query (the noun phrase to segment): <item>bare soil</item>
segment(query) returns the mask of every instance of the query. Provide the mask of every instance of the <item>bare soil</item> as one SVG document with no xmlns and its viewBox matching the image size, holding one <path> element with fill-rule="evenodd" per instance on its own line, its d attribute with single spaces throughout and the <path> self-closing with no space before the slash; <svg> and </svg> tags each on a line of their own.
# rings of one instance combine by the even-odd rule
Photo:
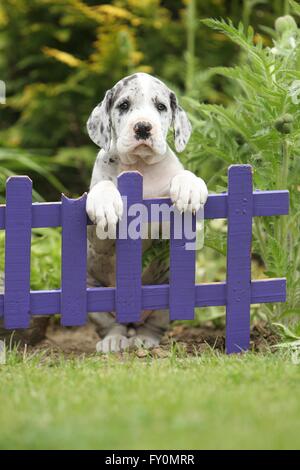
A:
<svg viewBox="0 0 300 470">
<path fill-rule="evenodd" d="M 170 353 L 171 348 L 175 348 L 178 353 L 183 352 L 192 355 L 197 355 L 209 349 L 214 349 L 224 353 L 225 345 L 225 334 L 224 329 L 219 329 L 211 325 L 196 327 L 181 324 L 172 326 L 162 339 L 161 345 L 150 352 L 153 357 L 167 357 Z M 90 323 L 82 327 L 61 327 L 51 321 L 46 332 L 46 338 L 34 346 L 28 348 L 29 351 L 44 351 L 52 355 L 61 354 L 68 356 L 72 356 L 91 355 L 95 354 L 95 346 L 99 338 L 94 325 Z M 278 338 L 263 325 L 260 324 L 253 327 L 251 333 L 251 350 L 262 352 L 268 350 L 270 346 L 278 342 Z M 150 354 L 143 350 L 138 350 L 133 353 L 142 358 Z"/>
</svg>

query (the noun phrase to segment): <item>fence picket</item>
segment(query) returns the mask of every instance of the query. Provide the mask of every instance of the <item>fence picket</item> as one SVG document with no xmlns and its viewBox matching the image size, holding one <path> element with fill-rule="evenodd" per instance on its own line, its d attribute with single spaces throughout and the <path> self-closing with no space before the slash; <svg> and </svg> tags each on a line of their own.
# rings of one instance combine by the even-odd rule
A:
<svg viewBox="0 0 300 470">
<path fill-rule="evenodd" d="M 133 204 L 142 203 L 143 197 L 143 182 L 142 175 L 137 172 L 128 172 L 120 175 L 118 179 L 118 188 L 122 196 L 127 196 L 127 209 L 125 206 L 123 217 L 127 217 L 126 239 L 118 238 L 116 241 L 116 309 L 117 321 L 121 323 L 135 322 L 140 320 L 142 307 L 142 286 L 141 282 L 142 270 L 142 241 L 141 237 L 134 240 L 128 234 L 129 226 L 134 217 L 128 215 L 128 211 Z M 119 235 L 120 233 L 120 223 L 119 225 Z"/>
<path fill-rule="evenodd" d="M 87 262 L 87 231 L 86 200 L 86 194 L 78 199 L 70 199 L 62 194 L 61 219 L 62 231 L 61 294 L 61 323 L 65 326 L 77 326 L 84 325 L 87 320 L 87 289 L 86 284 Z"/>
<path fill-rule="evenodd" d="M 196 234 L 196 216 L 189 213 L 180 215 L 176 209 L 171 213 L 170 234 L 170 279 L 169 302 L 170 320 L 190 320 L 194 319 L 195 298 L 195 275 L 196 253 L 195 249 L 187 249 L 187 245 L 195 243 L 196 239 L 196 235 L 192 238 L 187 238 L 185 231 L 186 225 L 190 223 L 193 233 Z M 176 239 L 176 218 L 178 222 L 181 217 L 183 230 L 182 229 L 181 239 Z"/>
<path fill-rule="evenodd" d="M 252 230 L 253 201 L 252 178 L 252 169 L 250 165 L 231 165 L 228 171 L 228 222 L 227 245 L 227 294 L 226 317 L 226 349 L 227 353 L 231 353 L 240 352 L 248 349 L 250 341 L 250 315 L 251 293 L 251 252 Z"/>
<path fill-rule="evenodd" d="M 26 176 L 16 176 L 8 179 L 6 185 L 6 205 L 5 220 L 6 224 L 5 255 L 4 324 L 6 329 L 25 328 L 29 327 L 30 321 L 30 270 L 31 236 L 32 198 L 32 181 Z"/>
</svg>

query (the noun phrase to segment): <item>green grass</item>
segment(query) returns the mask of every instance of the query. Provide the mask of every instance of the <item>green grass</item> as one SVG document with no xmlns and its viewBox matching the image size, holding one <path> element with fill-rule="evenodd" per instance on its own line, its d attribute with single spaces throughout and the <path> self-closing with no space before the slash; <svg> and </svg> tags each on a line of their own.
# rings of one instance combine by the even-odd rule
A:
<svg viewBox="0 0 300 470">
<path fill-rule="evenodd" d="M 0 449 L 68 449 L 72 448 L 89 449 L 202 449 L 284 449 L 300 447 L 300 365 L 294 365 L 288 353 L 257 355 L 250 353 L 243 356 L 228 357 L 212 352 L 193 358 L 173 353 L 166 359 L 150 359 L 143 360 L 130 356 L 121 358 L 95 356 L 78 359 L 31 357 L 22 357 L 14 353 L 8 354 L 8 364 L 0 367 Z"/>
</svg>

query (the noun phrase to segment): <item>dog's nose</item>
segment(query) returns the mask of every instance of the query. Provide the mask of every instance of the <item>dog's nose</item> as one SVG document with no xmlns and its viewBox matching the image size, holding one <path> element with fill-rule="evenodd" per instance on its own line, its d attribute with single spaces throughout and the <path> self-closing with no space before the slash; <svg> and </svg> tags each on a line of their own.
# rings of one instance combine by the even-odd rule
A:
<svg viewBox="0 0 300 470">
<path fill-rule="evenodd" d="M 152 128 L 152 125 L 148 122 L 140 121 L 142 122 L 137 122 L 134 127 L 134 129 L 136 136 L 135 136 L 137 140 L 142 139 L 146 139 L 150 137 L 150 132 Z"/>
</svg>

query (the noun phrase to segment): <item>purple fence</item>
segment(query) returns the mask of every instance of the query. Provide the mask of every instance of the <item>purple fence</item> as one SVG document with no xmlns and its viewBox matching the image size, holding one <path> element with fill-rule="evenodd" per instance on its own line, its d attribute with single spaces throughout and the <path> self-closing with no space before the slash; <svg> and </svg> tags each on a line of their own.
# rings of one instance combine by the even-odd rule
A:
<svg viewBox="0 0 300 470">
<path fill-rule="evenodd" d="M 250 340 L 250 304 L 286 301 L 286 280 L 282 278 L 262 280 L 251 280 L 251 254 L 252 218 L 256 216 L 270 216 L 288 214 L 289 204 L 289 191 L 252 191 L 252 168 L 248 165 L 232 165 L 228 171 L 228 193 L 209 195 L 204 212 L 205 219 L 228 218 L 227 251 L 227 282 L 195 284 L 195 251 L 185 249 L 186 238 L 179 240 L 174 237 L 174 221 L 171 213 L 170 228 L 170 283 L 162 285 L 141 285 L 142 261 L 142 240 L 116 238 L 116 288 L 86 288 L 87 243 L 86 239 L 87 225 L 91 224 L 85 212 L 86 194 L 78 199 L 68 199 L 63 195 L 60 203 L 32 203 L 32 182 L 26 175 L 8 178 L 6 189 L 6 206 L 0 206 L 0 229 L 6 229 L 5 246 L 5 293 L 0 295 L 0 317 L 4 317 L 5 327 L 9 329 L 28 328 L 31 315 L 42 315 L 61 314 L 61 324 L 71 326 L 83 325 L 87 320 L 87 312 L 115 311 L 119 322 L 130 322 L 139 321 L 141 310 L 170 309 L 170 319 L 194 319 L 194 307 L 226 306 L 226 353 L 232 353 L 248 350 Z M 48 291 L 30 291 L 30 262 L 31 228 L 62 227 L 62 280 L 61 289 Z M 140 173 L 122 173 L 118 180 L 118 186 L 122 195 L 127 196 L 127 212 L 132 204 L 143 202 L 147 208 L 149 220 L 151 204 L 172 204 L 169 198 L 143 200 L 143 182 Z M 194 226 L 197 216 L 192 216 Z M 128 224 L 132 218 L 128 214 Z"/>
</svg>

